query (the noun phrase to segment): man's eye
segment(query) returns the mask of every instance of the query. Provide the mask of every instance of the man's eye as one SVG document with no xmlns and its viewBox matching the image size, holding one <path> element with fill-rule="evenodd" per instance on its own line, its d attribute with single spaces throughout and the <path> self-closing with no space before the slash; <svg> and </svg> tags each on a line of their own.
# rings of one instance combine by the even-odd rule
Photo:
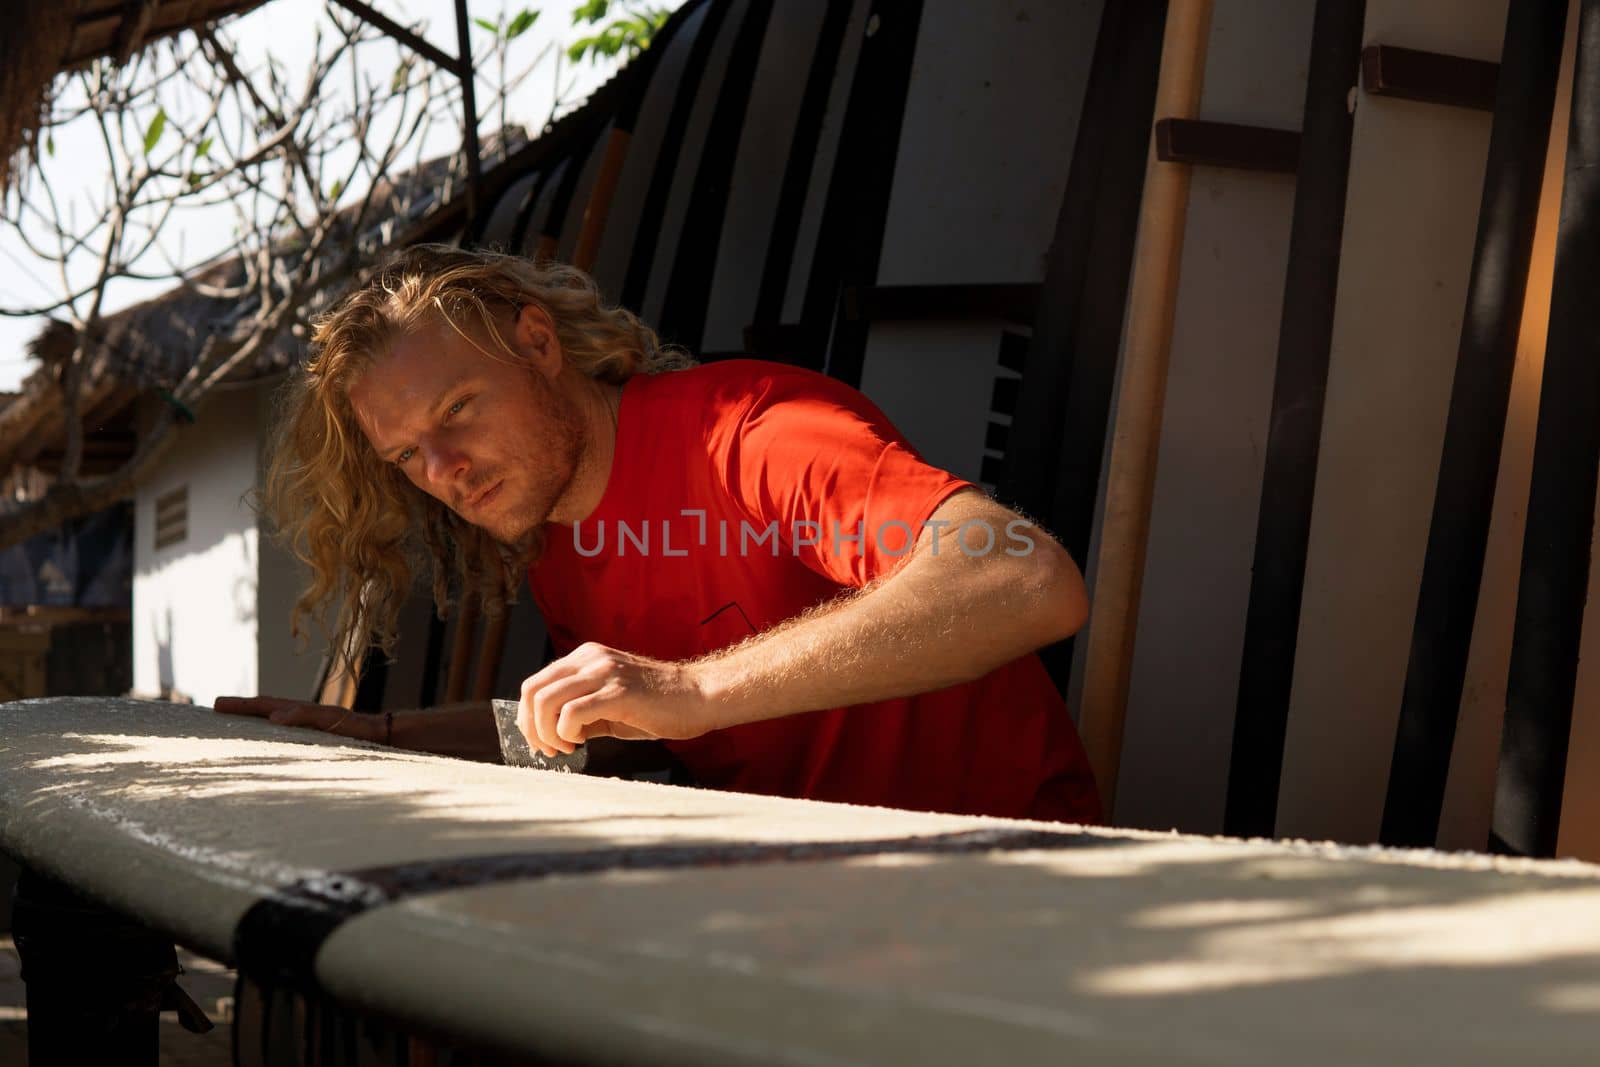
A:
<svg viewBox="0 0 1600 1067">
<path fill-rule="evenodd" d="M 407 448 L 400 453 L 395 459 L 396 465 L 404 465 L 415 453 L 415 448 Z"/>
<path fill-rule="evenodd" d="M 466 399 L 456 401 L 448 410 L 449 415 L 458 414 L 464 407 L 467 401 Z"/>
</svg>

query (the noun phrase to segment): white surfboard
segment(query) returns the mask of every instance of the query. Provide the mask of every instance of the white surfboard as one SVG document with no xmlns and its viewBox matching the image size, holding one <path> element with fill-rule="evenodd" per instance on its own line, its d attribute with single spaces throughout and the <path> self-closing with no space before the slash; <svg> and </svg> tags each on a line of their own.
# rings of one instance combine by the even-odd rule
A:
<svg viewBox="0 0 1600 1067">
<path fill-rule="evenodd" d="M 1600 1031 L 1600 869 L 1584 865 L 1160 835 L 853 807 L 559 774 L 404 753 L 194 708 L 92 697 L 0 704 L 0 848 L 203 953 L 250 969 L 287 966 L 309 949 L 309 980 L 340 1003 L 509 1055 L 588 1063 L 1173 1063 L 1589 1063 Z M 270 912 L 279 935 L 240 952 L 239 930 Z"/>
</svg>

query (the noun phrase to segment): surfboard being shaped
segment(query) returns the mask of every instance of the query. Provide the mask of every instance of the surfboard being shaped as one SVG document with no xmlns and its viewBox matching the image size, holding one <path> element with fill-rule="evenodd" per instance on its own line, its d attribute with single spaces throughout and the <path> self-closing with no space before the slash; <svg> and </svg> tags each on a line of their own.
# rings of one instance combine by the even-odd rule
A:
<svg viewBox="0 0 1600 1067">
<path fill-rule="evenodd" d="M 0 704 L 0 846 L 31 866 L 242 970 L 288 973 L 341 1003 L 505 1053 L 575 1062 L 742 1063 L 1058 1062 L 1066 1054 L 1112 1063 L 1348 1063 L 1406 1057 L 1419 1063 L 1586 1062 L 1600 1033 L 1600 871 L 1587 865 L 1189 837 L 861 808 L 502 767 L 406 753 L 195 708 L 94 697 Z"/>
</svg>

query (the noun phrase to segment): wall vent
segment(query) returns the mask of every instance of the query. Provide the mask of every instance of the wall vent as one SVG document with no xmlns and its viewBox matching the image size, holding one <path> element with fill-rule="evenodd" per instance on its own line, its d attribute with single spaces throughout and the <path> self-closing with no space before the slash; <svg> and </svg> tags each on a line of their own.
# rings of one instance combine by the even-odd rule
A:
<svg viewBox="0 0 1600 1067">
<path fill-rule="evenodd" d="M 1009 437 L 1022 384 L 1023 366 L 1032 335 L 1007 328 L 1001 332 L 999 355 L 989 407 L 989 414 L 978 482 L 993 496 L 1003 476 Z"/>
<path fill-rule="evenodd" d="M 158 496 L 155 505 L 155 534 L 154 541 L 156 549 L 163 549 L 186 540 L 188 511 L 187 487 L 183 486 Z"/>
</svg>

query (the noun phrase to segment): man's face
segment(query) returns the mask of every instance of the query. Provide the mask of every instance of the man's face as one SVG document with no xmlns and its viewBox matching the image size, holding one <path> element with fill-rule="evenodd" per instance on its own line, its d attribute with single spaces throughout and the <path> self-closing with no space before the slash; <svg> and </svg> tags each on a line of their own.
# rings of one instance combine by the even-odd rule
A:
<svg viewBox="0 0 1600 1067">
<path fill-rule="evenodd" d="M 359 425 L 381 458 L 396 465 L 411 482 L 502 542 L 511 543 L 548 519 L 572 481 L 584 443 L 583 424 L 573 403 L 554 382 L 560 367 L 559 349 L 547 325 L 526 311 L 504 333 L 531 358 L 525 364 L 491 356 L 443 323 L 405 338 L 358 377 L 347 391 Z"/>
</svg>

